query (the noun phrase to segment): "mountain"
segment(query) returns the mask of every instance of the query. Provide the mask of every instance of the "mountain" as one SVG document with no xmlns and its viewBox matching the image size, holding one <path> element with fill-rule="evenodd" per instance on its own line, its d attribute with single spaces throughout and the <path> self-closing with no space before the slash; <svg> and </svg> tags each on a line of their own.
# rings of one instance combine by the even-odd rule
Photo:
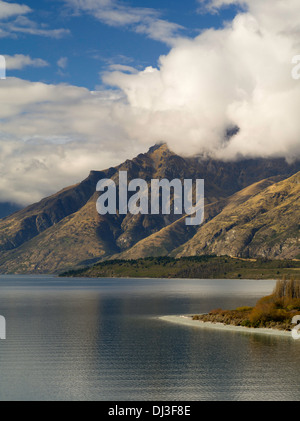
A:
<svg viewBox="0 0 300 421">
<path fill-rule="evenodd" d="M 278 183 L 273 184 L 245 200 L 238 203 L 236 199 L 240 198 L 240 192 L 235 195 L 217 216 L 200 227 L 194 237 L 186 243 L 178 253 L 177 257 L 190 255 L 211 254 L 235 256 L 247 258 L 252 257 L 280 258 L 285 259 L 300 258 L 300 171 L 293 176 Z"/>
<path fill-rule="evenodd" d="M 299 161 L 290 165 L 283 159 L 250 159 L 231 162 L 224 162 L 202 157 L 184 158 L 173 153 L 163 144 L 150 148 L 148 152 L 117 166 L 101 171 L 91 171 L 88 177 L 80 183 L 66 188 L 55 194 L 0 220 L 0 273 L 53 273 L 94 263 L 102 259 L 117 258 L 131 258 L 162 255 L 183 256 L 211 253 L 250 257 L 255 256 L 296 257 L 299 253 L 297 217 L 299 218 Z M 177 215 L 99 215 L 96 210 L 96 183 L 103 178 L 112 178 L 118 187 L 118 171 L 128 171 L 128 179 L 141 178 L 149 182 L 154 178 L 205 179 L 205 222 L 199 226 L 185 226 L 184 217 Z"/>
</svg>

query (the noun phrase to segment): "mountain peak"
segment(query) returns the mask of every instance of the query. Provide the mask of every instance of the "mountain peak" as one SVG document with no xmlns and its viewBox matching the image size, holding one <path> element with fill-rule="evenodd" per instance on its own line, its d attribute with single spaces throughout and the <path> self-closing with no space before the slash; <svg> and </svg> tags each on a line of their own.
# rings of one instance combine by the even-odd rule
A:
<svg viewBox="0 0 300 421">
<path fill-rule="evenodd" d="M 160 149 L 168 149 L 167 143 L 163 142 L 159 142 L 161 143 L 158 143 L 150 147 L 147 153 L 147 154 L 151 154 Z"/>
</svg>

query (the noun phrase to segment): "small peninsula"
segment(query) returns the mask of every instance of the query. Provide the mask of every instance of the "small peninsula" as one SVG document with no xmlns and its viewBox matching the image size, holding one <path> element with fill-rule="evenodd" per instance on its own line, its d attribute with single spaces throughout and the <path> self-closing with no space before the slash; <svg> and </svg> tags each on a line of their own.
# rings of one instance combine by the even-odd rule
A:
<svg viewBox="0 0 300 421">
<path fill-rule="evenodd" d="M 192 320 L 196 320 L 204 322 L 215 323 L 220 323 L 227 325 L 238 326 L 252 328 L 265 328 L 286 331 L 291 331 L 295 326 L 292 322 L 293 317 L 300 314 L 300 280 L 289 279 L 291 280 L 278 280 L 272 294 L 263 298 L 259 299 L 254 307 L 239 307 L 233 310 L 214 309 L 207 314 L 192 315 Z"/>
</svg>

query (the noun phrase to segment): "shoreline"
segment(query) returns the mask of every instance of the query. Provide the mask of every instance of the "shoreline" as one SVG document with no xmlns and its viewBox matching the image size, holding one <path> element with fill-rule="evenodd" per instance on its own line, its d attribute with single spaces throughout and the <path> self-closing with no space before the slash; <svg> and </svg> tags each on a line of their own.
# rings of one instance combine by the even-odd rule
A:
<svg viewBox="0 0 300 421">
<path fill-rule="evenodd" d="M 292 338 L 292 334 L 291 331 L 285 331 L 276 329 L 266 328 L 250 328 L 242 326 L 228 325 L 221 323 L 204 322 L 199 320 L 192 320 L 192 317 L 187 315 L 170 315 L 168 316 L 159 316 L 158 319 L 163 321 L 181 325 L 205 329 L 218 330 L 236 332 L 251 333 L 269 335 L 275 336 L 288 337 Z"/>
</svg>

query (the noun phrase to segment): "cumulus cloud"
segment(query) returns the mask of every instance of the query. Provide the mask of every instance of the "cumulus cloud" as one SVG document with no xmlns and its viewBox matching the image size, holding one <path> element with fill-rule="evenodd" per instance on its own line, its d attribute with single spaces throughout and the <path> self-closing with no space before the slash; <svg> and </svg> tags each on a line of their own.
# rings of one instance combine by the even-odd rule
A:
<svg viewBox="0 0 300 421">
<path fill-rule="evenodd" d="M 0 168 L 0 201 L 4 200 L 22 204 L 31 203 L 65 186 L 81 180 L 86 177 L 91 169 L 102 169 L 110 165 L 117 165 L 122 161 L 143 151 L 142 147 L 128 139 L 120 126 L 116 125 L 112 115 L 118 115 L 118 109 L 122 103 L 122 99 L 115 91 L 91 92 L 87 89 L 66 85 L 49 85 L 42 83 L 34 83 L 15 78 L 9 78 L 0 82 L 0 102 L 6 106 L 0 108 L 0 153 L 1 157 Z"/>
<path fill-rule="evenodd" d="M 129 66 L 114 64 L 103 77 L 105 83 L 114 87 L 91 93 L 88 89 L 67 85 L 52 85 L 30 82 L 14 78 L 0 81 L 0 101 L 3 105 L 0 109 L 0 199 L 27 204 L 85 177 L 91 169 L 103 169 L 133 157 L 159 141 L 166 141 L 171 149 L 183 155 L 203 154 L 226 160 L 244 157 L 285 157 L 290 160 L 300 156 L 300 82 L 292 78 L 292 58 L 299 54 L 300 2 L 293 0 L 248 0 L 243 2 L 215 0 L 209 3 L 214 9 L 234 3 L 244 8 L 232 21 L 222 28 L 205 30 L 194 39 L 178 39 L 168 54 L 159 58 L 158 66 L 138 71 Z M 236 127 L 240 128 L 233 137 L 226 136 L 229 130 Z M 97 3 L 91 0 L 83 3 L 91 5 Z"/>
<path fill-rule="evenodd" d="M 121 72 L 114 72 L 105 75 L 105 82 L 119 88 L 125 93 L 128 101 L 128 112 L 121 123 L 130 137 L 150 142 L 165 140 L 176 152 L 189 155 L 204 153 L 223 159 L 234 159 L 240 156 L 284 156 L 290 159 L 300 155 L 300 121 L 297 114 L 300 106 L 300 84 L 291 77 L 292 66 L 291 60 L 299 51 L 299 39 L 300 21 L 300 3 L 296 0 L 264 0 L 235 1 L 215 0 L 206 5 L 215 8 L 234 3 L 244 8 L 234 19 L 223 28 L 206 30 L 193 40 L 180 39 L 167 55 L 160 57 L 158 68 L 148 68 L 136 74 L 125 74 Z M 240 132 L 229 139 L 225 135 L 229 128 L 238 127 Z"/>
</svg>

